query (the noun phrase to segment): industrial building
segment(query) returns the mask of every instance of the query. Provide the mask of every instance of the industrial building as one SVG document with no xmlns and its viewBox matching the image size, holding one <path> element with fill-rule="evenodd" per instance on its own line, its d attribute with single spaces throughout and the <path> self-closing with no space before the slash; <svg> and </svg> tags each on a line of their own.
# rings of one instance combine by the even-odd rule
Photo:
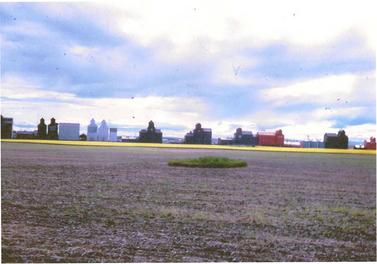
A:
<svg viewBox="0 0 377 264">
<path fill-rule="evenodd" d="M 367 149 L 374 149 L 375 151 L 376 147 L 376 138 L 374 137 L 370 137 L 370 140 L 369 141 L 365 140 L 364 143 L 364 148 Z"/>
<path fill-rule="evenodd" d="M 284 142 L 284 147 L 300 148 L 304 147 L 303 146 L 302 141 L 293 139 L 285 139 Z"/>
<path fill-rule="evenodd" d="M 59 139 L 62 140 L 73 140 L 71 141 L 79 140 L 80 138 L 80 124 L 78 123 L 59 123 Z"/>
<path fill-rule="evenodd" d="M 338 133 L 325 133 L 323 142 L 310 140 L 305 141 L 291 140 L 285 139 L 281 129 L 274 132 L 259 132 L 255 135 L 250 131 L 243 131 L 242 128 L 237 128 L 234 134 L 233 138 L 221 139 L 212 139 L 212 130 L 209 128 L 202 128 L 201 124 L 197 123 L 192 131 L 188 132 L 183 139 L 170 137 L 163 139 L 161 130 L 156 128 L 153 121 L 149 121 L 147 129 L 139 130 L 139 138 L 128 138 L 122 139 L 118 134 L 118 129 L 113 127 L 110 129 L 104 119 L 98 127 L 94 119 L 91 119 L 90 123 L 87 127 L 87 135 L 83 134 L 80 136 L 80 123 L 56 123 L 55 118 L 51 118 L 50 124 L 46 125 L 44 118 L 41 118 L 38 126 L 38 130 L 32 131 L 13 131 L 13 118 L 6 118 L 1 115 L 1 138 L 35 139 L 66 140 L 77 140 L 123 142 L 168 143 L 205 144 L 234 145 L 239 145 L 256 146 L 254 145 L 268 146 L 318 148 L 330 148 L 347 149 L 349 141 L 347 136 L 344 130 L 339 130 Z M 371 149 L 376 149 L 376 139 L 372 136 L 369 141 L 365 140 L 364 145 L 360 146 L 356 145 L 356 148 Z"/>
<path fill-rule="evenodd" d="M 94 119 L 92 118 L 89 125 L 87 127 L 87 140 L 90 141 L 111 141 L 115 142 L 118 141 L 117 132 L 117 128 L 109 128 L 105 120 L 102 120 L 102 121 L 99 127 L 97 125 Z"/>
<path fill-rule="evenodd" d="M 15 136 L 16 139 L 38 139 L 38 132 L 37 130 L 33 131 L 28 131 L 22 130 L 24 131 L 16 131 Z"/>
<path fill-rule="evenodd" d="M 282 130 L 278 130 L 274 132 L 258 132 L 257 135 L 258 144 L 262 146 L 283 146 L 284 144 L 284 136 L 282 132 Z"/>
<path fill-rule="evenodd" d="M 42 119 L 41 117 L 40 122 L 38 125 L 38 130 L 37 135 L 39 139 L 46 139 L 47 137 L 47 124 L 46 126 L 45 121 L 43 117 Z"/>
<path fill-rule="evenodd" d="M 178 137 L 163 137 L 163 143 L 174 144 L 178 144 L 183 143 L 183 139 Z"/>
<path fill-rule="evenodd" d="M 8 139 L 12 138 L 13 128 L 13 118 L 9 118 L 3 117 L 1 114 L 1 138 L 4 139 Z"/>
<path fill-rule="evenodd" d="M 252 132 L 250 131 L 243 131 L 242 128 L 238 128 L 237 127 L 236 132 L 234 135 L 234 144 L 241 145 L 250 145 L 255 146 L 257 143 L 256 137 L 254 137 Z"/>
<path fill-rule="evenodd" d="M 316 141 L 309 140 L 305 141 L 302 141 L 301 144 L 303 148 L 324 148 L 324 143 L 321 141 Z"/>
<path fill-rule="evenodd" d="M 51 118 L 51 121 L 49 125 L 48 126 L 48 133 L 47 138 L 51 140 L 57 140 L 59 139 L 58 134 L 58 122 L 57 124 L 55 118 Z"/>
<path fill-rule="evenodd" d="M 117 134 L 117 128 L 110 128 L 110 130 L 109 141 L 113 142 L 117 142 L 118 141 Z"/>
<path fill-rule="evenodd" d="M 87 140 L 90 141 L 96 141 L 97 139 L 97 133 L 98 127 L 94 119 L 91 119 L 90 123 L 87 128 Z"/>
<path fill-rule="evenodd" d="M 200 123 L 197 123 L 194 130 L 186 134 L 185 137 L 184 143 L 189 144 L 212 144 L 212 130 L 209 128 L 202 128 Z"/>
<path fill-rule="evenodd" d="M 148 143 L 162 143 L 162 133 L 160 129 L 156 129 L 153 121 L 149 121 L 149 123 L 147 129 L 144 129 L 140 130 L 139 135 L 139 142 Z"/>
<path fill-rule="evenodd" d="M 346 135 L 344 130 L 340 130 L 339 132 L 338 130 L 338 134 L 334 133 L 325 133 L 324 136 L 324 147 L 327 148 L 347 149 L 348 147 L 348 136 Z"/>
<path fill-rule="evenodd" d="M 231 139 L 219 139 L 218 144 L 221 145 L 242 145 L 255 146 L 257 143 L 257 139 L 253 134 L 251 131 L 243 131 L 242 128 L 237 128 L 233 138 Z"/>
<path fill-rule="evenodd" d="M 102 121 L 98 129 L 97 140 L 100 141 L 108 141 L 109 139 L 109 129 L 105 120 L 102 120 Z"/>
<path fill-rule="evenodd" d="M 234 140 L 232 139 L 228 139 L 230 138 L 224 139 L 218 138 L 218 145 L 232 145 L 234 144 Z"/>
</svg>

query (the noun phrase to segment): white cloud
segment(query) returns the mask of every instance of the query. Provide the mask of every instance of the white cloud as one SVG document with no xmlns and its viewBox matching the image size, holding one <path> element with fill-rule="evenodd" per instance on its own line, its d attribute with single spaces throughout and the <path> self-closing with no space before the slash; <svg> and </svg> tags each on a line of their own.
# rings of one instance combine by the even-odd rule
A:
<svg viewBox="0 0 377 264">
<path fill-rule="evenodd" d="M 282 105 L 292 103 L 303 103 L 308 102 L 327 103 L 334 102 L 334 98 L 349 96 L 352 91 L 356 78 L 356 76 L 350 75 L 344 75 L 342 76 L 332 76 L 303 81 L 282 87 L 276 87 L 267 89 L 262 92 L 262 97 L 267 101 L 273 102 L 276 105 Z"/>
<path fill-rule="evenodd" d="M 180 53 L 184 53 L 199 38 L 207 38 L 209 43 L 215 43 L 220 44 L 224 41 L 246 42 L 252 45 L 261 45 L 273 41 L 287 42 L 296 45 L 313 46 L 326 44 L 348 31 L 353 30 L 358 32 L 365 37 L 369 48 L 375 49 L 375 15 L 373 11 L 373 1 L 302 1 L 295 0 L 289 1 L 203 1 L 107 1 L 103 4 L 113 12 L 117 27 L 128 36 L 133 38 L 144 45 L 148 45 L 162 38 L 168 39 Z"/>
<path fill-rule="evenodd" d="M 287 139 L 312 140 L 318 140 L 323 141 L 324 133 L 337 133 L 338 129 L 331 127 L 334 125 L 334 121 L 329 121 L 323 120 L 325 121 L 310 121 L 299 124 L 292 124 L 285 126 L 279 127 L 282 129 L 283 133 Z"/>
<path fill-rule="evenodd" d="M 51 37 L 51 33 L 47 28 L 46 26 L 40 23 L 37 23 L 33 21 L 20 21 L 16 24 L 6 24 L 2 29 L 5 33 L 9 32 L 13 34 L 15 33 L 22 34 L 28 36 L 38 36 Z"/>
<path fill-rule="evenodd" d="M 205 122 L 201 122 L 202 126 L 203 127 L 207 128 L 207 127 L 212 129 L 212 134 L 213 138 L 229 138 L 233 137 L 233 135 L 238 127 L 240 127 L 244 130 L 247 131 L 251 131 L 255 134 L 257 130 L 257 126 L 255 123 L 248 120 L 247 119 L 235 118 L 236 119 L 228 120 L 224 120 L 220 121 L 211 119 L 206 120 Z"/>
<path fill-rule="evenodd" d="M 88 47 L 80 45 L 73 45 L 69 50 L 71 53 L 77 56 L 87 57 L 91 55 L 96 54 L 98 51 L 98 49 L 93 47 Z"/>
<path fill-rule="evenodd" d="M 128 54 L 120 47 L 115 47 L 104 49 L 94 46 L 87 46 L 74 44 L 72 45 L 67 45 L 65 48 L 65 52 L 76 57 L 73 63 L 77 64 L 75 66 L 81 65 L 86 67 L 95 64 L 98 68 L 111 73 L 120 75 L 124 73 L 125 68 L 131 67 L 128 61 Z"/>
<path fill-rule="evenodd" d="M 69 41 L 63 44 L 66 51 L 81 58 L 75 64 L 95 64 L 99 68 L 106 69 L 114 76 L 128 76 L 139 80 L 148 79 L 152 71 L 159 76 L 165 74 L 163 70 L 171 63 L 199 68 L 203 67 L 204 82 L 211 84 L 206 89 L 216 89 L 216 85 L 232 88 L 238 85 L 252 85 L 261 82 L 257 74 L 252 73 L 251 68 L 258 70 L 258 58 L 268 60 L 261 54 L 255 54 L 272 43 L 278 43 L 285 47 L 283 55 L 290 58 L 300 57 L 300 61 L 307 65 L 322 66 L 325 59 L 339 58 L 340 63 L 346 58 L 367 58 L 375 48 L 375 18 L 371 1 L 330 1 L 314 1 L 310 2 L 294 1 L 236 1 L 213 2 L 208 1 L 116 1 L 93 6 L 87 3 L 67 8 L 62 5 L 48 5 L 44 12 L 63 17 L 75 18 L 82 13 L 85 18 L 96 16 L 96 21 L 105 29 L 124 36 L 125 46 L 119 44 L 102 49 L 94 43 L 90 46 Z M 158 127 L 160 123 L 192 129 L 196 122 L 201 122 L 204 127 L 211 127 L 215 136 L 232 136 L 236 125 L 253 132 L 265 128 L 282 128 L 288 137 L 304 137 L 308 132 L 321 139 L 324 132 L 337 132 L 333 127 L 338 117 L 356 118 L 368 114 L 368 106 L 375 106 L 375 72 L 362 74 L 353 73 L 309 79 L 295 79 L 283 84 L 275 84 L 280 80 L 269 80 L 268 84 L 273 87 L 262 91 L 259 109 L 248 116 L 237 119 L 214 120 L 212 109 L 208 109 L 205 99 L 195 98 L 196 90 L 184 99 L 173 95 L 169 97 L 149 96 L 131 98 L 80 98 L 71 93 L 49 91 L 40 85 L 12 77 L 3 78 L 1 85 L 2 111 L 16 119 L 35 124 L 41 116 L 49 117 L 53 115 L 61 122 L 80 122 L 84 127 L 92 116 L 98 121 L 102 119 L 126 126 L 145 126 L 150 119 L 155 120 Z M 48 26 L 31 22 L 21 22 L 15 26 L 10 26 L 5 29 L 12 32 L 25 33 L 46 37 Z M 136 48 L 140 44 L 148 47 L 147 62 L 139 69 L 129 71 L 135 55 L 137 63 L 140 58 L 128 47 L 127 37 L 133 40 Z M 356 37 L 365 37 L 366 47 L 363 43 L 337 50 L 338 39 L 343 45 L 346 37 Z M 278 106 L 293 106 L 297 103 L 318 105 L 314 110 L 278 111 Z M 370 135 L 370 126 L 349 126 L 351 135 Z M 17 45 L 1 36 L 2 45 Z M 184 87 L 190 82 L 196 83 L 195 79 L 180 81 Z M 246 48 L 252 49 L 251 54 L 242 54 Z M 128 89 L 132 89 L 131 84 L 121 80 Z M 211 95 L 221 95 L 223 90 L 219 89 Z M 182 137 L 186 131 L 172 132 Z M 76 83 L 81 89 L 86 83 Z M 156 77 L 156 87 L 161 85 Z M 88 59 L 95 54 L 95 60 Z M 58 82 L 50 88 L 58 87 Z M 257 100 L 253 91 L 253 100 Z M 56 35 L 60 32 L 49 32 Z M 246 67 L 249 72 L 244 74 Z"/>
<path fill-rule="evenodd" d="M 269 88 L 262 91 L 260 97 L 265 101 L 274 104 L 274 106 L 280 106 L 292 104 L 308 103 L 321 104 L 328 104 L 329 107 L 333 107 L 338 102 L 345 102 L 353 101 L 362 97 L 364 98 L 364 102 L 375 99 L 364 95 L 371 94 L 376 90 L 373 84 L 374 77 L 374 73 L 368 73 L 366 74 L 352 74 L 334 75 L 323 77 L 306 80 L 294 80 L 293 83 L 286 86 Z M 365 76 L 369 76 L 372 75 L 372 79 L 371 82 L 363 83 L 363 87 L 360 87 L 359 82 L 365 78 Z"/>
<path fill-rule="evenodd" d="M 324 120 L 335 119 L 341 117 L 346 117 L 350 119 L 354 119 L 361 116 L 365 115 L 371 110 L 367 107 L 360 106 L 356 107 L 349 107 L 339 106 L 341 107 L 331 108 L 318 108 L 314 110 L 309 113 L 310 117 L 311 118 L 317 120 Z"/>
<path fill-rule="evenodd" d="M 337 133 L 341 129 L 345 129 L 346 133 L 350 140 L 354 141 L 355 140 L 361 141 L 367 139 L 371 136 L 376 136 L 376 125 L 374 124 L 351 125 L 344 128 L 336 128 L 332 126 L 336 123 L 335 122 L 329 121 L 320 121 L 312 122 L 308 122 L 303 124 L 291 125 L 281 127 L 286 138 L 291 139 L 308 140 L 306 139 L 314 140 L 318 140 L 323 141 L 324 133 Z"/>
<path fill-rule="evenodd" d="M 36 84 L 25 87 L 25 82 L 18 78 L 7 78 L 7 82 L 2 86 L 1 93 L 2 98 L 1 103 L 2 114 L 13 117 L 15 124 L 21 124 L 37 125 L 38 121 L 41 117 L 48 119 L 52 117 L 56 118 L 58 122 L 79 122 L 81 125 L 81 130 L 85 131 L 90 119 L 94 117 L 98 122 L 105 118 L 109 123 L 118 124 L 125 127 L 142 127 L 146 126 L 149 120 L 154 120 L 158 128 L 160 124 L 167 124 L 172 127 L 177 126 L 190 128 L 201 119 L 201 113 L 208 112 L 206 104 L 200 99 L 192 97 L 168 97 L 150 96 L 133 98 L 80 98 L 72 94 L 48 91 L 41 89 Z M 169 135 L 178 136 L 182 136 L 183 132 L 171 131 Z"/>
<path fill-rule="evenodd" d="M 243 74 L 243 71 L 251 67 L 255 67 L 257 63 L 256 59 L 248 58 L 244 57 L 240 55 L 232 55 L 228 56 L 218 56 L 214 65 L 214 69 L 210 77 L 210 81 L 214 84 L 227 85 L 249 85 L 257 83 L 260 80 L 254 76 Z"/>
<path fill-rule="evenodd" d="M 357 125 L 353 125 L 345 127 L 345 130 L 348 136 L 352 139 L 363 140 L 368 139 L 372 136 L 376 137 L 376 124 L 373 124 L 369 123 L 367 124 Z"/>
<path fill-rule="evenodd" d="M 34 84 L 26 81 L 16 76 L 12 76 L 6 75 L 1 82 L 1 96 L 11 99 L 36 99 L 43 98 L 50 99 L 67 100 L 71 100 L 76 99 L 74 95 L 70 93 L 58 92 L 54 91 L 50 91 L 38 88 L 39 87 Z"/>
<path fill-rule="evenodd" d="M 329 109 L 318 108 L 306 110 L 297 109 L 294 111 L 281 111 L 278 109 L 271 108 L 259 110 L 242 119 L 245 120 L 251 120 L 248 122 L 253 122 L 256 124 L 255 131 L 274 131 L 278 129 L 282 129 L 285 136 L 290 139 L 299 139 L 304 140 L 308 138 L 318 140 L 322 140 L 325 132 L 337 133 L 339 129 L 344 129 L 351 139 L 355 139 L 368 138 L 372 135 L 370 125 L 372 124 L 354 125 L 350 125 L 343 127 L 338 122 L 342 120 L 355 120 L 362 119 L 366 117 L 372 119 L 375 113 L 371 113 L 370 108 L 362 106 L 342 106 Z M 366 131 L 362 131 L 364 127 Z"/>
<path fill-rule="evenodd" d="M 154 120 L 157 127 L 166 126 L 183 128 L 178 130 L 172 129 L 163 130 L 165 136 L 174 136 L 183 137 L 185 133 L 192 129 L 197 122 L 201 122 L 204 127 L 212 128 L 214 138 L 219 137 L 231 137 L 237 127 L 241 127 L 245 130 L 250 130 L 254 133 L 268 127 L 270 132 L 280 128 L 288 139 L 306 139 L 308 135 L 310 139 L 322 139 L 325 132 L 337 132 L 339 128 L 333 128 L 338 116 L 351 118 L 363 115 L 369 109 L 361 107 L 353 107 L 336 109 L 332 113 L 319 108 L 308 112 L 283 113 L 270 109 L 261 110 L 244 117 L 221 120 L 217 120 L 211 115 L 211 111 L 203 100 L 195 97 L 163 97 L 153 96 L 130 98 L 81 98 L 69 93 L 60 93 L 41 90 L 36 84 L 25 87 L 25 83 L 20 79 L 13 77 L 13 84 L 8 77 L 8 83 L 2 89 L 1 111 L 3 115 L 13 117 L 15 124 L 37 125 L 39 119 L 43 117 L 47 119 L 54 117 L 60 122 L 79 122 L 81 126 L 81 131 L 86 133 L 86 127 L 92 117 L 98 122 L 105 118 L 109 123 L 118 125 L 123 128 L 132 127 L 145 127 L 149 120 Z M 365 139 L 375 134 L 375 124 L 365 124 L 356 126 L 348 126 L 344 128 L 351 139 Z M 137 132 L 126 130 L 125 135 L 137 136 Z M 32 100 L 37 98 L 44 100 Z"/>
</svg>

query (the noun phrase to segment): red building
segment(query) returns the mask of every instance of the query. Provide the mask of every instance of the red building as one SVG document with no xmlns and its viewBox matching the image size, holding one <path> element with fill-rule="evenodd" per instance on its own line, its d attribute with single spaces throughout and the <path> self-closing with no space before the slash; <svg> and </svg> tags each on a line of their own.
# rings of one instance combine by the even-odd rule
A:
<svg viewBox="0 0 377 264">
<path fill-rule="evenodd" d="M 264 146 L 283 146 L 284 144 L 284 136 L 282 132 L 282 130 L 278 130 L 274 132 L 258 132 L 257 134 L 258 140 L 258 144 Z"/>
<path fill-rule="evenodd" d="M 364 148 L 367 149 L 376 149 L 376 138 L 372 137 L 371 137 L 369 142 L 365 140 L 364 143 Z"/>
</svg>

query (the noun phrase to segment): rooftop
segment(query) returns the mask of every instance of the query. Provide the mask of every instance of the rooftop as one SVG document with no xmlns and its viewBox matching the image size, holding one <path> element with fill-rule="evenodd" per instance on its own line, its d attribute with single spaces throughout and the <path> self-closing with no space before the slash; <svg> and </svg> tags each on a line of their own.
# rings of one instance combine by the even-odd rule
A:
<svg viewBox="0 0 377 264">
<path fill-rule="evenodd" d="M 275 136 L 275 132 L 258 132 L 257 134 L 259 135 L 270 136 Z"/>
</svg>

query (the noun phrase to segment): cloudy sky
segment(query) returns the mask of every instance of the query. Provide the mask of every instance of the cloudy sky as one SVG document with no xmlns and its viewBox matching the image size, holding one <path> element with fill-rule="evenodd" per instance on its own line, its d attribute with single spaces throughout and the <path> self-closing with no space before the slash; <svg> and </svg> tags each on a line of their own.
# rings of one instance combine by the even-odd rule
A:
<svg viewBox="0 0 377 264">
<path fill-rule="evenodd" d="M 54 117 L 60 122 L 79 122 L 84 133 L 92 116 L 98 123 L 103 119 L 121 131 L 117 134 L 133 136 L 152 119 L 165 136 L 182 136 L 200 122 L 205 127 L 211 127 L 215 137 L 230 137 L 238 126 L 254 132 L 281 129 L 287 138 L 306 139 L 322 139 L 325 132 L 335 132 L 343 128 L 352 140 L 368 138 L 376 133 L 376 23 L 372 1 L 287 1 L 214 1 L 124 1 L 107 3 L 0 3 L 1 77 L 1 114 L 14 118 L 15 129 L 33 130 L 41 117 L 48 119 Z"/>
</svg>

